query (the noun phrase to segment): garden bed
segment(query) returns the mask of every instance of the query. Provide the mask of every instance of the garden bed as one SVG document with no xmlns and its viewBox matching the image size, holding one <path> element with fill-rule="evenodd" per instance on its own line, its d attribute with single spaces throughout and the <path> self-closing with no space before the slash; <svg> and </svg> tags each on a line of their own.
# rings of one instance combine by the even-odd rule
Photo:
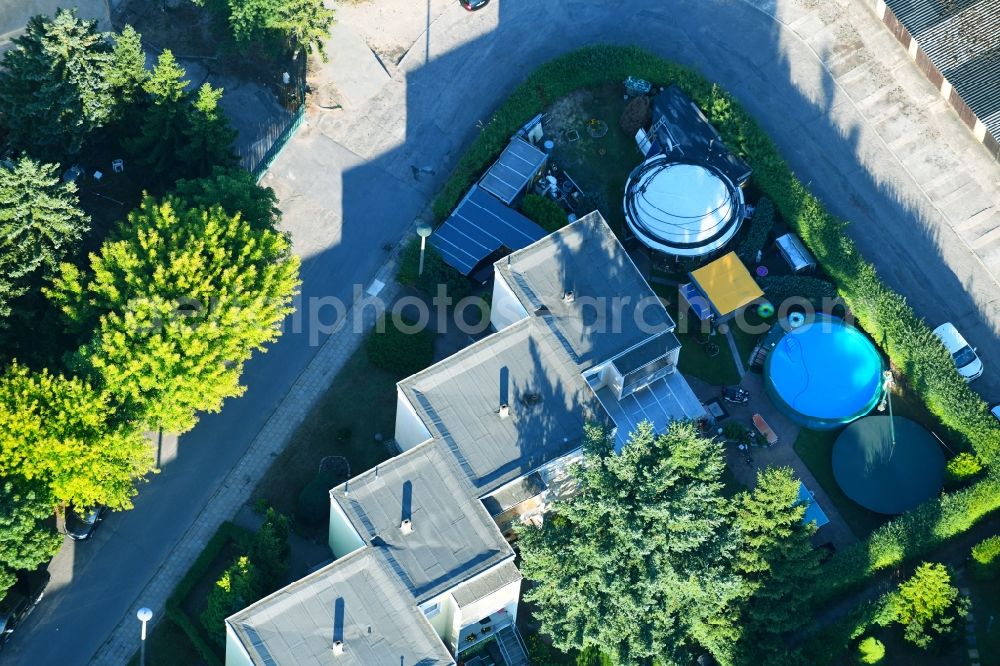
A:
<svg viewBox="0 0 1000 666">
<path fill-rule="evenodd" d="M 209 636 L 198 618 L 205 607 L 207 596 L 222 573 L 242 551 L 252 536 L 250 532 L 229 522 L 224 522 L 208 542 L 198 558 L 174 589 L 166 604 L 166 615 L 154 629 L 147 645 L 147 664 L 198 664 L 221 665 L 225 659 L 224 650 Z M 138 663 L 137 655 L 131 662 Z"/>
</svg>

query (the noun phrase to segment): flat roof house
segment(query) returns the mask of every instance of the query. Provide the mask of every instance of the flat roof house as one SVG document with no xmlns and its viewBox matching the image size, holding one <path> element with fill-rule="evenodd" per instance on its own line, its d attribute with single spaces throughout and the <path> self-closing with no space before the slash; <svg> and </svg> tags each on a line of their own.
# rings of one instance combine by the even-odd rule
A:
<svg viewBox="0 0 1000 666">
<path fill-rule="evenodd" d="M 676 368 L 680 346 L 673 333 L 674 323 L 599 214 L 595 212 L 495 263 L 491 321 L 497 332 L 398 384 L 395 439 L 401 454 L 331 490 L 329 545 L 336 561 L 227 619 L 227 664 L 453 664 L 463 651 L 495 637 L 494 656 L 509 666 L 529 663 L 515 625 L 522 581 L 509 542 L 520 524 L 541 521 L 548 502 L 572 492 L 567 464 L 580 458 L 584 424 L 597 420 L 617 429 L 619 446 L 639 421 L 648 419 L 661 429 L 672 419 L 701 419 L 706 412 Z"/>
</svg>

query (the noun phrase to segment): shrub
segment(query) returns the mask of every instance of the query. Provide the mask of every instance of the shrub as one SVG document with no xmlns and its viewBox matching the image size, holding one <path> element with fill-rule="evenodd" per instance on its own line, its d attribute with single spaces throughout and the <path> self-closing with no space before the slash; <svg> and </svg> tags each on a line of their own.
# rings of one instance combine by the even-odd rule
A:
<svg viewBox="0 0 1000 666">
<path fill-rule="evenodd" d="M 974 477 L 982 471 L 982 466 L 973 454 L 966 452 L 961 452 L 949 461 L 946 466 L 946 482 L 950 485 L 957 485 Z"/>
<path fill-rule="evenodd" d="M 330 500 L 329 490 L 337 484 L 329 483 L 324 474 L 318 474 L 307 483 L 300 492 L 296 505 L 296 520 L 306 527 L 316 528 L 329 523 Z"/>
<path fill-rule="evenodd" d="M 258 572 L 247 556 L 241 556 L 227 569 L 216 583 L 208 597 L 207 606 L 200 616 L 201 623 L 215 642 L 221 645 L 225 643 L 225 631 L 223 630 L 225 618 L 249 605 L 261 597 L 261 583 Z"/>
<path fill-rule="evenodd" d="M 184 603 L 205 577 L 218 555 L 230 543 L 244 543 L 250 539 L 250 532 L 228 521 L 223 523 L 209 541 L 194 563 L 174 589 L 166 602 L 165 611 L 167 618 L 180 628 L 192 643 L 201 658 L 210 666 L 221 665 L 223 661 L 217 653 L 218 649 L 214 641 L 207 640 L 206 632 L 199 622 L 195 622 L 184 610 Z"/>
<path fill-rule="evenodd" d="M 971 552 L 971 564 L 970 571 L 978 578 L 985 579 L 995 577 L 998 568 L 1000 568 L 1000 535 L 988 538 L 972 547 Z"/>
<path fill-rule="evenodd" d="M 835 285 L 827 281 L 815 277 L 794 275 L 784 276 L 766 276 L 758 279 L 759 284 L 764 291 L 767 298 L 777 309 L 781 303 L 793 298 L 803 298 L 818 306 L 828 299 L 833 299 L 837 297 L 837 290 Z"/>
<path fill-rule="evenodd" d="M 992 471 L 990 475 L 973 485 L 928 501 L 907 513 L 877 528 L 866 541 L 857 543 L 838 553 L 823 566 L 824 574 L 817 582 L 820 597 L 829 598 L 853 588 L 880 572 L 925 555 L 953 537 L 966 531 L 987 515 L 1000 508 L 1000 473 Z"/>
<path fill-rule="evenodd" d="M 764 247 L 775 223 L 775 211 L 774 204 L 766 197 L 761 197 L 742 239 L 737 248 L 737 254 L 745 264 L 752 265 L 757 262 L 757 255 Z"/>
<path fill-rule="evenodd" d="M 254 537 L 249 557 L 256 567 L 259 574 L 261 593 L 265 595 L 277 589 L 283 584 L 288 571 L 290 551 L 288 518 L 269 507 L 263 524 Z"/>
<path fill-rule="evenodd" d="M 885 645 L 875 637 L 867 637 L 861 641 L 858 647 L 858 659 L 860 663 L 870 665 L 877 664 L 883 660 L 885 656 Z"/>
<path fill-rule="evenodd" d="M 445 287 L 449 296 L 457 302 L 470 293 L 470 284 L 468 279 L 445 262 L 434 248 L 428 244 L 425 251 L 423 274 L 419 274 L 420 238 L 414 238 L 405 246 L 400 254 L 396 279 L 401 284 L 421 291 L 431 296 L 437 296 L 439 284 Z"/>
<path fill-rule="evenodd" d="M 408 376 L 426 368 L 432 363 L 434 354 L 434 334 L 425 328 L 415 332 L 402 331 L 397 325 L 396 317 L 385 316 L 379 321 L 375 331 L 370 334 L 366 341 L 367 356 L 371 363 L 378 368 L 401 377 Z M 414 326 L 414 321 L 403 318 L 403 325 Z"/>
<path fill-rule="evenodd" d="M 970 604 L 967 598 L 961 596 L 958 589 L 951 584 L 950 574 L 944 565 L 937 563 L 923 563 L 916 570 L 911 578 L 901 583 L 897 592 L 890 595 L 889 606 L 896 622 L 903 626 L 905 639 L 918 647 L 926 649 L 940 640 L 954 638 L 957 634 L 959 622 L 968 614 Z"/>
<path fill-rule="evenodd" d="M 567 213 L 560 205 L 551 199 L 530 192 L 524 198 L 520 211 L 528 218 L 535 222 L 545 230 L 550 233 L 557 231 L 566 225 L 568 221 Z"/>
</svg>

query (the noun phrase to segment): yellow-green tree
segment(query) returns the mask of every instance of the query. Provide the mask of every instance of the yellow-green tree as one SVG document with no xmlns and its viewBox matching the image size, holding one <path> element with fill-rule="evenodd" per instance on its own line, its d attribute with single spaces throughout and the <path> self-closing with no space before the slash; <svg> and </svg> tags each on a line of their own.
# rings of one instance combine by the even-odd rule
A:
<svg viewBox="0 0 1000 666">
<path fill-rule="evenodd" d="M 220 207 L 188 208 L 173 198 L 158 202 L 148 197 L 119 230 L 91 259 L 88 271 L 65 263 L 49 294 L 83 339 L 72 364 L 112 395 L 127 415 L 149 426 L 182 433 L 195 425 L 198 411 L 218 411 L 226 398 L 241 395 L 245 389 L 239 383 L 245 361 L 279 336 L 278 324 L 291 310 L 291 301 L 298 284 L 299 259 L 291 253 L 289 238 L 277 231 L 255 228 L 239 215 L 229 215 Z"/>
<path fill-rule="evenodd" d="M 19 477 L 44 484 L 50 504 L 71 504 L 84 507 L 104 504 L 116 509 L 130 508 L 135 491 L 135 481 L 151 471 L 154 462 L 152 450 L 141 434 L 127 424 L 119 421 L 108 396 L 95 390 L 83 380 L 45 372 L 35 373 L 15 362 L 0 380 L 0 478 Z"/>
</svg>

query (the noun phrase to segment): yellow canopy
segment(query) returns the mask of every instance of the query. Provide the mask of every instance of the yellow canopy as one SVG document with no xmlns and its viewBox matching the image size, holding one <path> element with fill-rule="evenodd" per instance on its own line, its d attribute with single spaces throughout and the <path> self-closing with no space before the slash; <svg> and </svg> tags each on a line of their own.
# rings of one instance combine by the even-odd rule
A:
<svg viewBox="0 0 1000 666">
<path fill-rule="evenodd" d="M 699 289 L 709 300 L 718 316 L 723 317 L 763 296 L 763 292 L 752 277 L 735 252 L 731 252 L 694 271 L 690 274 Z"/>
</svg>

